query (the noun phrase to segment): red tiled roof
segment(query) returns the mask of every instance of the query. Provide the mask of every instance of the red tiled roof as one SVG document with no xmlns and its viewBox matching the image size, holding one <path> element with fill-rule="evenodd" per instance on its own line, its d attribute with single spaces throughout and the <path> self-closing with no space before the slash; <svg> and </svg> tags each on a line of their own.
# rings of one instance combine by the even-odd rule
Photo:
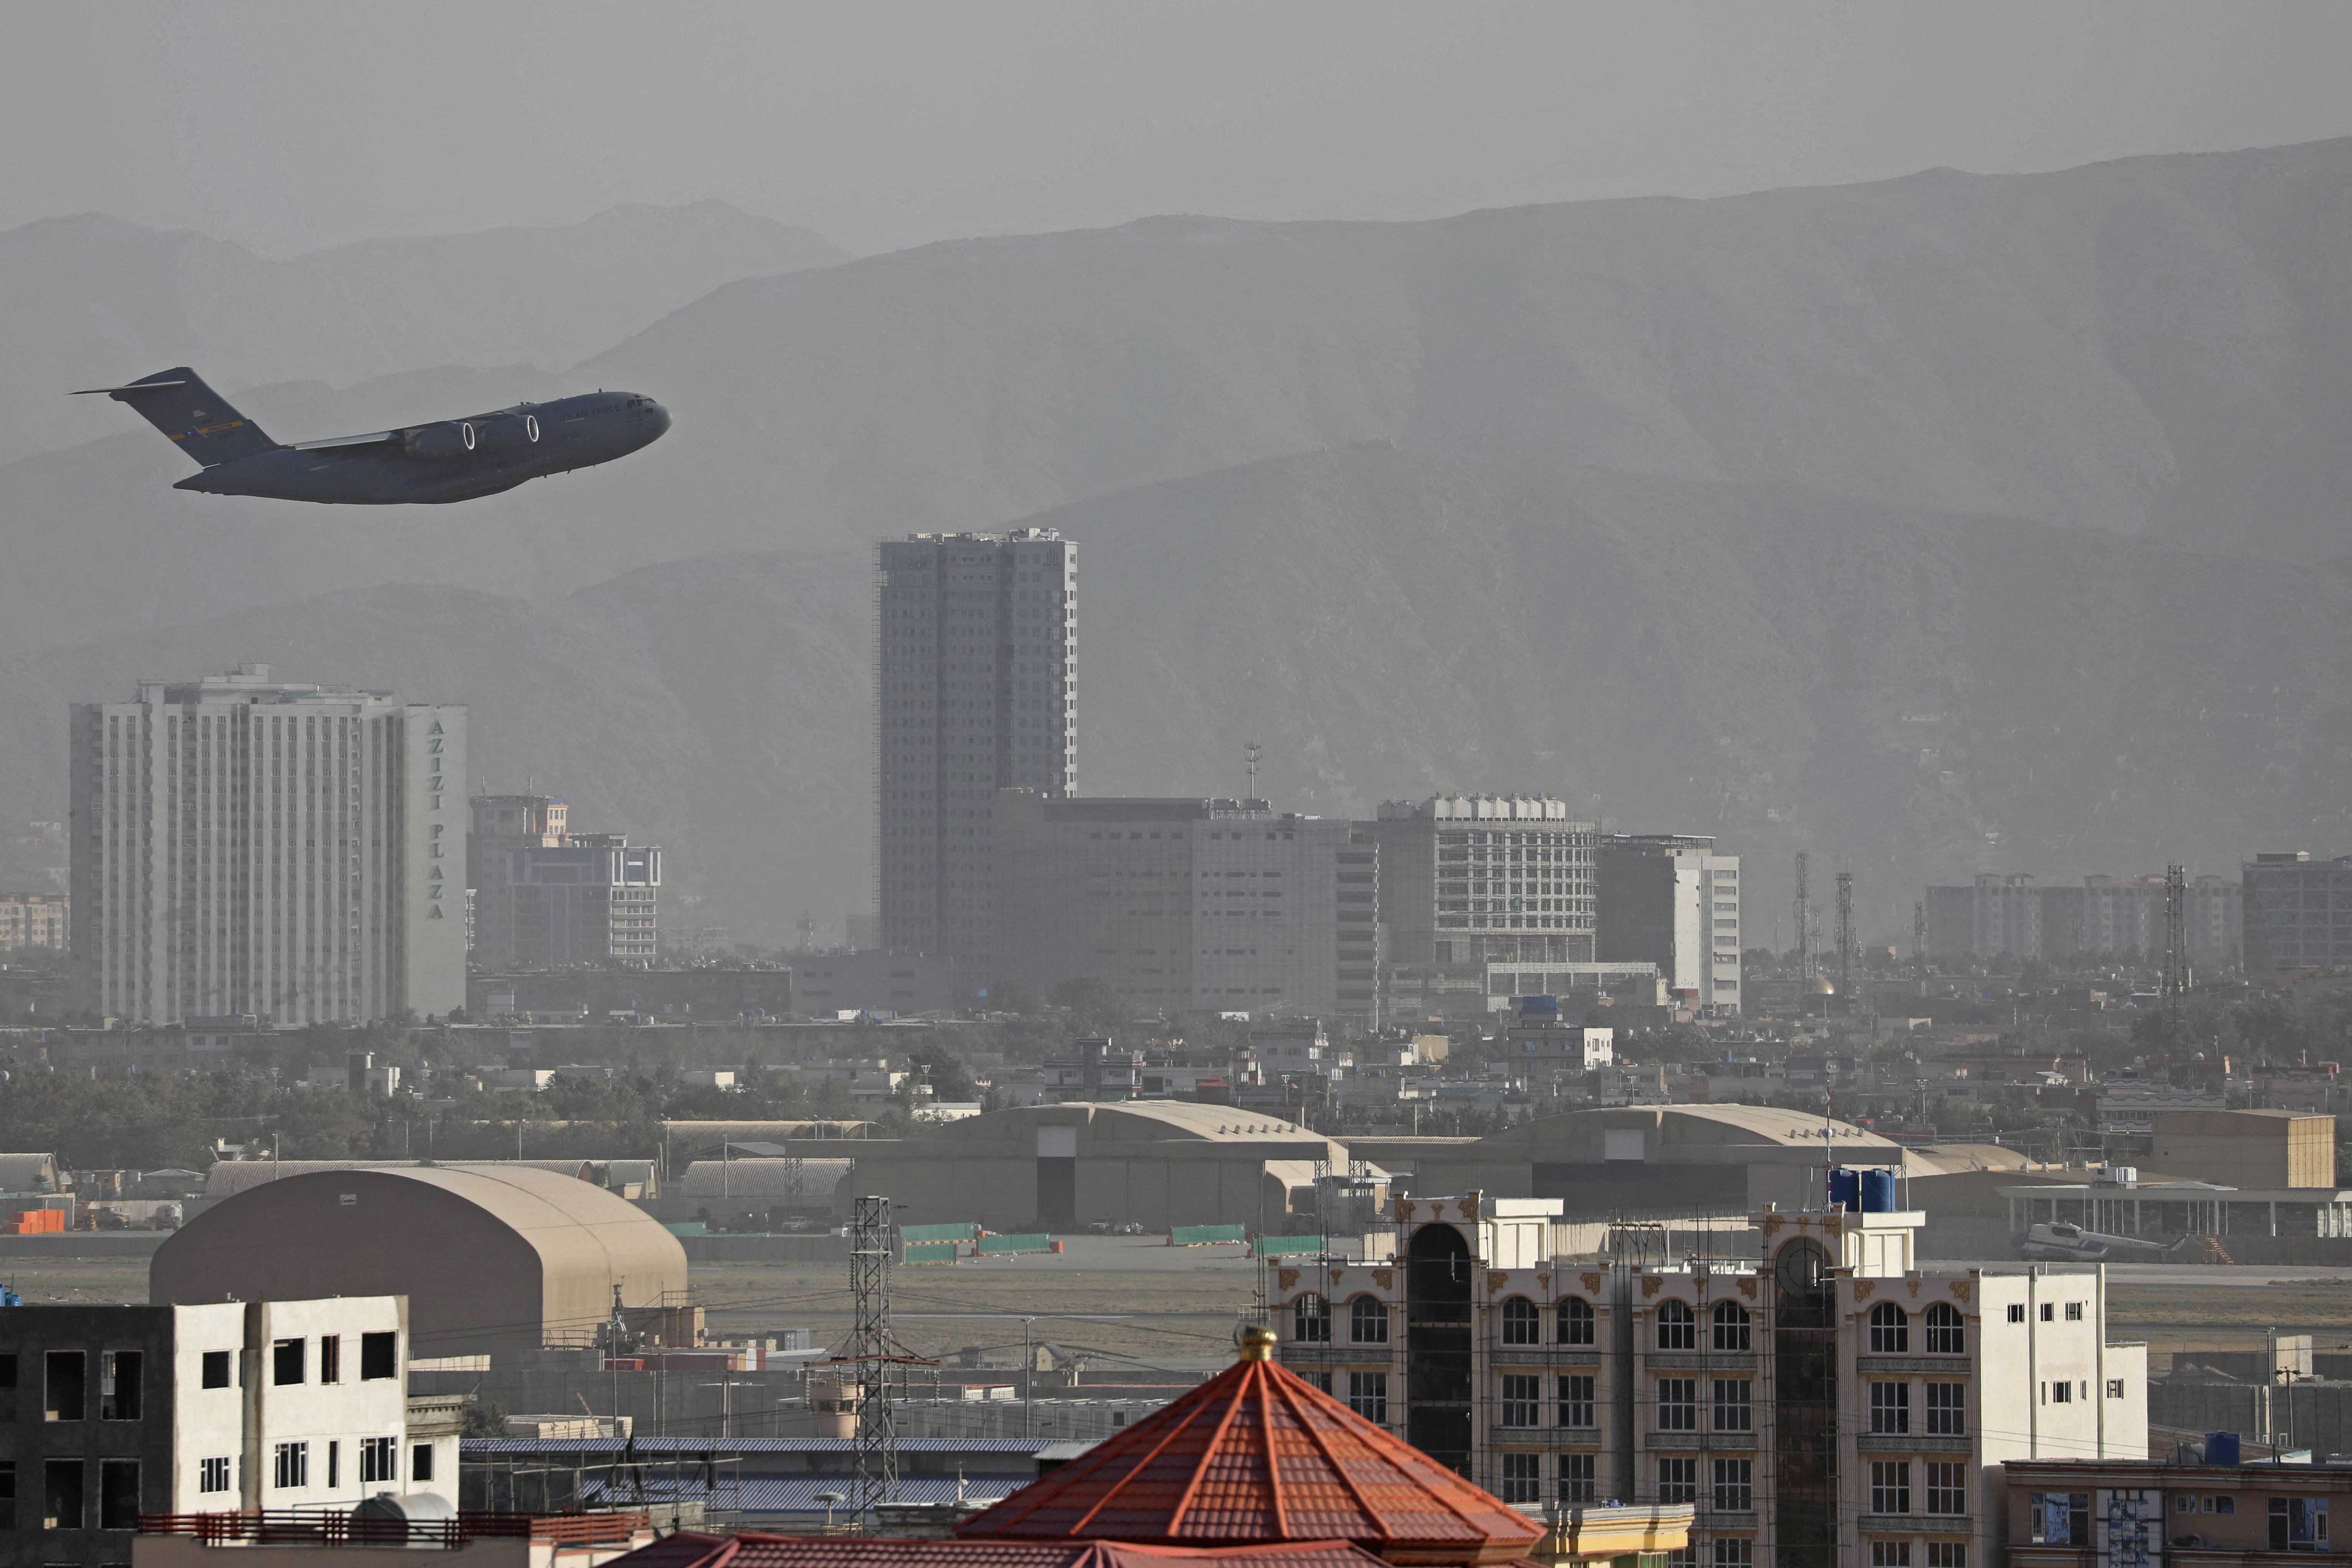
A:
<svg viewBox="0 0 2352 1568">
<path fill-rule="evenodd" d="M 1265 1358 L 1261 1345 L 1234 1367 L 957 1527 L 961 1539 L 1096 1540 L 1198 1546 L 1346 1540 L 1401 1564 L 1496 1564 L 1517 1560 L 1542 1533 L 1539 1525 Z"/>
<path fill-rule="evenodd" d="M 1221 1549 L 1151 1546 L 1087 1540 L 940 1541 L 850 1537 L 793 1537 L 753 1533 L 725 1537 L 682 1531 L 612 1561 L 631 1568 L 1381 1568 L 1380 1560 L 1342 1540 Z"/>
</svg>

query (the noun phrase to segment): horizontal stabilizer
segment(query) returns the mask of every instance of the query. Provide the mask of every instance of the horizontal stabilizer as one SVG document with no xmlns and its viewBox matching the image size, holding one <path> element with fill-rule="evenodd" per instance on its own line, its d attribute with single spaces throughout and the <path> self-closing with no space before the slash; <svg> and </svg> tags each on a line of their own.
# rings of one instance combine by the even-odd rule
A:
<svg viewBox="0 0 2352 1568">
<path fill-rule="evenodd" d="M 203 466 L 209 468 L 278 448 L 276 444 L 187 367 L 176 367 L 122 387 L 89 389 L 129 405 Z"/>
<path fill-rule="evenodd" d="M 171 387 L 184 386 L 186 382 L 175 380 L 162 380 L 132 384 L 121 386 L 80 389 L 70 395 L 113 395 L 139 394 Z"/>
</svg>

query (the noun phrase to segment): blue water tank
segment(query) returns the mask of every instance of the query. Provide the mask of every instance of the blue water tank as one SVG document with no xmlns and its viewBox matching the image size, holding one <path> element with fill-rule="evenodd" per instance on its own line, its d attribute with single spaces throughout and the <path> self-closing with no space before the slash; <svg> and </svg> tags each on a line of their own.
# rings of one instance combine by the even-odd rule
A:
<svg viewBox="0 0 2352 1568">
<path fill-rule="evenodd" d="M 1864 1213 L 1893 1213 L 1897 1207 L 1896 1173 L 1890 1169 L 1872 1169 L 1860 1172 L 1860 1207 Z"/>
<path fill-rule="evenodd" d="M 1862 1172 L 1853 1169 L 1833 1168 L 1829 1173 L 1829 1197 L 1832 1207 L 1842 1207 L 1853 1212 L 1859 1212 L 1862 1206 L 1861 1187 Z"/>
<path fill-rule="evenodd" d="M 2232 1432 L 2213 1432 L 2206 1435 L 2205 1445 L 2205 1462 L 2213 1465 L 2237 1466 L 2241 1463 L 2241 1439 L 2239 1434 Z"/>
<path fill-rule="evenodd" d="M 1557 995 L 1525 995 L 1518 999 L 1518 1008 L 1522 1016 L 1532 1015 L 1559 1015 L 1559 1007 Z"/>
</svg>

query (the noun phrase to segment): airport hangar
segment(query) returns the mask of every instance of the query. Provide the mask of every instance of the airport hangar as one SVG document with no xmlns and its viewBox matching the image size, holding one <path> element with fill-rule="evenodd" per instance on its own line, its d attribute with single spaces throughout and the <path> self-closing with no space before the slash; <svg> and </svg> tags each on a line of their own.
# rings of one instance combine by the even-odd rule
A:
<svg viewBox="0 0 2352 1568">
<path fill-rule="evenodd" d="M 1134 1221 L 1158 1232 L 1178 1226 L 1239 1223 L 1258 1233 L 1282 1234 L 1296 1214 L 1312 1213 L 1318 1163 L 1339 1175 L 1349 1173 L 1348 1146 L 1264 1112 L 1186 1101 L 1076 1102 L 1009 1109 L 956 1121 L 901 1140 L 866 1139 L 855 1145 L 856 1164 L 842 1197 L 876 1194 L 891 1198 L 893 1217 L 905 1224 L 974 1222 L 997 1232 L 1073 1229 L 1095 1220 Z"/>
<path fill-rule="evenodd" d="M 1393 1172 L 1411 1171 L 1410 1190 L 1420 1196 L 1476 1192 L 1492 1197 L 1560 1198 L 1568 1221 L 1643 1215 L 1750 1214 L 1776 1202 L 1783 1209 L 1818 1208 L 1824 1199 L 1822 1168 L 1829 1156 L 1846 1166 L 1906 1166 L 1905 1147 L 1861 1128 L 1799 1111 L 1748 1104 L 1722 1103 L 1585 1109 L 1522 1121 L 1484 1137 L 1463 1139 L 1360 1136 L 1348 1141 L 1348 1152 Z M 1913 1172 L 1939 1169 L 1914 1161 Z"/>
<path fill-rule="evenodd" d="M 260 1184 L 215 1204 L 165 1240 L 151 1264 L 149 1300 L 160 1304 L 390 1295 L 407 1296 L 414 1356 L 422 1359 L 535 1351 L 545 1345 L 589 1342 L 614 1310 L 615 1287 L 630 1309 L 684 1300 L 688 1268 L 680 1242 L 649 1215 L 612 1192 L 559 1172 L 521 1165 L 419 1164 L 306 1173 Z"/>
</svg>

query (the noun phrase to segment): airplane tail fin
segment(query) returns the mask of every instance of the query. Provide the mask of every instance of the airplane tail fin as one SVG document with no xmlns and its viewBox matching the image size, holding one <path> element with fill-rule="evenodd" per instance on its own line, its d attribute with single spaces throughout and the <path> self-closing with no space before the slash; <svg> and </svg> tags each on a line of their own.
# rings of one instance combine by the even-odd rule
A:
<svg viewBox="0 0 2352 1568">
<path fill-rule="evenodd" d="M 75 395 L 104 395 L 132 407 L 205 468 L 277 448 L 277 444 L 211 388 L 192 369 L 184 366 L 162 372 L 123 386 L 88 389 Z"/>
</svg>

